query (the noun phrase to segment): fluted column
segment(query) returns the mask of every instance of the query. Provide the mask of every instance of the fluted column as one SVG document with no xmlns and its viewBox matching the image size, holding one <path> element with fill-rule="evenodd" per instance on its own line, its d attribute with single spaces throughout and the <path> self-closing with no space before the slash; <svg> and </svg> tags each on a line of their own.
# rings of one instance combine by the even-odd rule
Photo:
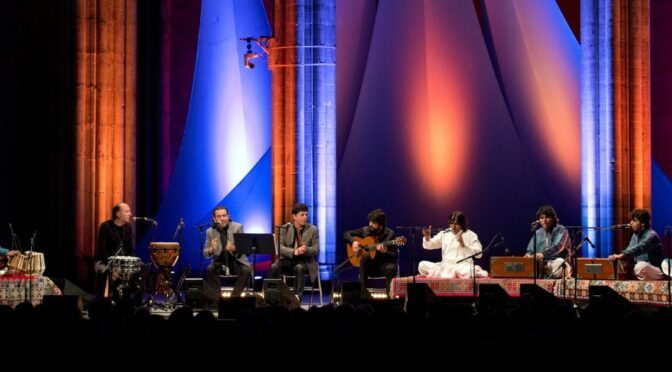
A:
<svg viewBox="0 0 672 372">
<path fill-rule="evenodd" d="M 581 85 L 582 117 L 582 205 L 584 226 L 607 226 L 628 221 L 629 212 L 634 208 L 651 208 L 650 101 L 649 16 L 649 2 L 645 0 L 581 0 L 582 79 Z M 610 232 L 590 232 L 590 236 L 598 245 L 600 251 L 594 251 L 585 246 L 584 256 L 607 256 L 615 249 L 620 250 L 627 242 L 628 237 L 622 234 L 615 236 Z"/>
<path fill-rule="evenodd" d="M 135 161 L 136 147 L 135 143 L 136 121 L 136 0 L 80 0 L 77 5 L 77 123 L 76 127 L 77 143 L 76 163 L 77 169 L 76 200 L 76 242 L 79 267 L 78 271 L 85 280 L 91 273 L 90 260 L 95 254 L 97 228 L 100 222 L 110 218 L 111 208 L 116 202 L 125 201 L 133 207 L 135 199 Z"/>
<path fill-rule="evenodd" d="M 321 246 L 320 262 L 333 263 L 335 259 L 336 179 L 335 61 L 335 4 L 333 0 L 275 1 L 274 39 L 270 44 L 269 67 L 272 71 L 273 89 L 272 94 L 273 120 L 273 197 L 274 223 L 279 224 L 288 220 L 290 206 L 296 202 L 305 202 L 310 210 L 311 219 L 320 229 Z"/>
</svg>

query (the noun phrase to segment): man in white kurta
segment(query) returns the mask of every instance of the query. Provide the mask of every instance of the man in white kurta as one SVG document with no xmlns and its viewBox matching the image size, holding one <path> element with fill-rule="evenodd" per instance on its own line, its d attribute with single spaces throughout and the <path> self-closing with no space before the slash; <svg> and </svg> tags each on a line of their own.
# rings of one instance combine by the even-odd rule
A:
<svg viewBox="0 0 672 372">
<path fill-rule="evenodd" d="M 442 261 L 436 263 L 428 261 L 421 261 L 419 264 L 419 274 L 427 277 L 450 278 L 456 278 L 463 279 L 472 277 L 472 269 L 475 273 L 476 277 L 487 277 L 487 272 L 483 270 L 477 265 L 473 264 L 473 258 L 463 261 L 458 264 L 457 261 L 482 251 L 482 246 L 477 236 L 473 231 L 464 229 L 462 225 L 454 222 L 455 212 L 451 218 L 451 228 L 440 232 L 430 239 L 430 229 L 423 229 L 423 249 L 442 249 Z"/>
</svg>

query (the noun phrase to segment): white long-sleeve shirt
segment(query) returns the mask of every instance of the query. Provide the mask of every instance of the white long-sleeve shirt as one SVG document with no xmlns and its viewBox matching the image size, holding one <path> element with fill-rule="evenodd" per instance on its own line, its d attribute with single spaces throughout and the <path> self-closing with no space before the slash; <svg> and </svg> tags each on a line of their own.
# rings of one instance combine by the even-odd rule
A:
<svg viewBox="0 0 672 372">
<path fill-rule="evenodd" d="M 455 264 L 456 261 L 482 251 L 482 246 L 476 234 L 470 230 L 463 231 L 462 238 L 465 246 L 463 248 L 458 241 L 455 233 L 451 230 L 443 230 L 429 240 L 423 239 L 423 249 L 442 249 L 442 262 Z M 480 255 L 475 257 L 480 258 Z M 464 262 L 469 262 L 468 260 Z"/>
</svg>

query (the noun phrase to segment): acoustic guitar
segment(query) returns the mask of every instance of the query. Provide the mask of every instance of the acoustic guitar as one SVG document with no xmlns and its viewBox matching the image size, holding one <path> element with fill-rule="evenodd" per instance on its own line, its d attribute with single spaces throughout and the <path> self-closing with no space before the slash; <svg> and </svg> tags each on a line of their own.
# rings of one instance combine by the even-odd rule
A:
<svg viewBox="0 0 672 372">
<path fill-rule="evenodd" d="M 385 247 L 394 245 L 397 246 L 401 246 L 405 244 L 407 240 L 404 236 L 397 237 L 391 240 L 380 243 L 378 241 L 375 237 L 369 236 L 363 238 L 357 237 L 353 237 L 354 241 L 360 242 L 360 249 L 357 255 L 354 252 L 351 244 L 347 244 L 347 256 L 351 263 L 355 267 L 359 267 L 362 256 L 367 253 L 369 254 L 371 258 L 374 258 L 377 252 L 376 247 L 380 244 L 384 245 Z"/>
</svg>

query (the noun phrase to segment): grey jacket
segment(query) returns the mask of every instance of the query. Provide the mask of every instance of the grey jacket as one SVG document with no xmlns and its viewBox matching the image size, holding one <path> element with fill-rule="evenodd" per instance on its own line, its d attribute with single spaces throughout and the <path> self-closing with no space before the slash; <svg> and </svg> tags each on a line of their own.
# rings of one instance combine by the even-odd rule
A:
<svg viewBox="0 0 672 372">
<path fill-rule="evenodd" d="M 319 253 L 319 231 L 316 225 L 306 224 L 301 235 L 301 240 L 306 246 L 306 251 L 304 255 L 307 263 L 311 281 L 315 282 L 318 272 L 318 267 L 316 258 Z M 294 250 L 297 246 L 297 242 L 295 240 L 295 231 L 292 225 L 280 229 L 279 238 L 279 259 L 294 259 Z"/>
<path fill-rule="evenodd" d="M 221 242 L 219 230 L 211 227 L 206 230 L 206 240 L 205 245 L 203 249 L 203 254 L 205 258 L 210 258 L 217 259 L 222 253 L 223 248 L 221 244 L 217 244 L 214 254 L 209 254 L 208 249 L 211 245 L 211 242 L 214 240 L 219 243 Z M 233 233 L 244 233 L 242 224 L 230 221 L 228 224 L 227 239 L 235 244 Z M 236 260 L 244 264 L 249 265 L 249 261 L 246 255 L 236 252 L 235 256 Z"/>
</svg>

